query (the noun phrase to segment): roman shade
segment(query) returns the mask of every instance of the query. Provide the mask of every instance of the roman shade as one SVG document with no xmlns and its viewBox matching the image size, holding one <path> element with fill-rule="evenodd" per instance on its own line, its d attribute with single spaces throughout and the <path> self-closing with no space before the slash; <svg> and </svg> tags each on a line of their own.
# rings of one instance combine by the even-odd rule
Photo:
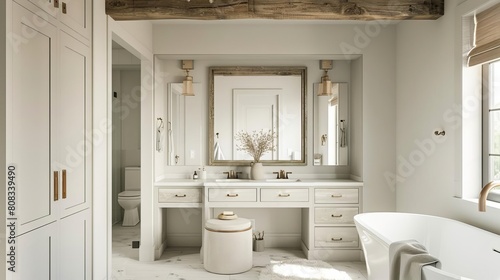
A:
<svg viewBox="0 0 500 280">
<path fill-rule="evenodd" d="M 500 59 L 500 4 L 498 4 L 476 15 L 474 48 L 470 52 L 468 56 L 468 66 L 472 66 L 481 64 Z"/>
</svg>

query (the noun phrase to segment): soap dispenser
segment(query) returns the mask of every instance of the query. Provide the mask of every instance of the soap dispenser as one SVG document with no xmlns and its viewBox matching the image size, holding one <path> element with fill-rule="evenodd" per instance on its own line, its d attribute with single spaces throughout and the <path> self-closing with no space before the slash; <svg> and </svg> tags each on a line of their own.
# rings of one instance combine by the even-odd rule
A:
<svg viewBox="0 0 500 280">
<path fill-rule="evenodd" d="M 199 175 L 200 179 L 205 180 L 207 179 L 207 170 L 206 172 L 205 167 L 204 167 L 200 170 Z"/>
<path fill-rule="evenodd" d="M 198 175 L 196 171 L 194 171 L 193 178 L 194 180 L 198 179 Z"/>
</svg>

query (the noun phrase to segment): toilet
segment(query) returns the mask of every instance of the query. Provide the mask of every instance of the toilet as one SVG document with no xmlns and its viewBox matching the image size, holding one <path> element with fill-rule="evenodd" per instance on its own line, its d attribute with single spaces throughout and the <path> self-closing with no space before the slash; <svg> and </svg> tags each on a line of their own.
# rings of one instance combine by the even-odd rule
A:
<svg viewBox="0 0 500 280">
<path fill-rule="evenodd" d="M 139 217 L 139 208 L 141 199 L 140 192 L 140 167 L 125 167 L 125 191 L 118 193 L 118 202 L 121 207 L 125 210 L 123 220 L 122 226 L 134 226 L 138 224 L 140 220 Z"/>
</svg>

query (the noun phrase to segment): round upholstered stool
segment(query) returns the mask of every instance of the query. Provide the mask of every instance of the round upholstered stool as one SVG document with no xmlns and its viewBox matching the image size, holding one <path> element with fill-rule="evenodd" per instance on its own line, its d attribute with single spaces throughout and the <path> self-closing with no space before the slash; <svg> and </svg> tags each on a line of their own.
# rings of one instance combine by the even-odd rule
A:
<svg viewBox="0 0 500 280">
<path fill-rule="evenodd" d="M 248 219 L 240 218 L 230 220 L 212 219 L 206 221 L 204 232 L 203 248 L 203 256 L 204 268 L 210 272 L 220 274 L 232 274 L 241 273 L 250 270 L 252 267 L 252 228 L 251 223 Z"/>
</svg>

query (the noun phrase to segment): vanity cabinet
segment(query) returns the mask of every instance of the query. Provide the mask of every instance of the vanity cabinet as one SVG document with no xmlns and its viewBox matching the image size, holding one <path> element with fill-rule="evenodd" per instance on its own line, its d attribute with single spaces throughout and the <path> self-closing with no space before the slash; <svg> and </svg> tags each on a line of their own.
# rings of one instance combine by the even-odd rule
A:
<svg viewBox="0 0 500 280">
<path fill-rule="evenodd" d="M 188 182 L 174 181 L 155 187 L 153 194 L 153 204 L 155 205 L 153 213 L 153 235 L 155 246 L 154 254 L 155 259 L 159 259 L 164 250 L 167 248 L 167 227 L 163 224 L 167 216 L 163 210 L 169 208 L 180 209 L 179 213 L 184 221 L 190 221 L 192 216 L 199 216 L 203 203 L 203 184 L 198 181 L 189 180 Z M 191 233 L 184 236 L 194 243 L 197 244 L 201 243 L 201 236 L 194 235 Z"/>
<path fill-rule="evenodd" d="M 208 193 L 208 201 L 211 202 L 257 202 L 257 188 L 209 188 Z"/>
<path fill-rule="evenodd" d="M 323 224 L 344 225 L 354 225 L 354 216 L 359 213 L 359 207 L 318 207 L 316 206 L 314 210 L 315 211 L 314 216 L 314 220 L 316 224 Z"/>
<path fill-rule="evenodd" d="M 354 223 L 354 216 L 362 211 L 362 194 L 361 189 L 364 183 L 350 180 L 305 180 L 294 182 L 274 182 L 252 181 L 230 182 L 179 180 L 172 179 L 155 183 L 155 209 L 154 213 L 155 227 L 155 259 L 159 258 L 166 247 L 164 233 L 162 208 L 186 208 L 186 211 L 181 211 L 181 215 L 190 215 L 189 208 L 202 208 L 202 223 L 199 228 L 203 229 L 206 220 L 216 218 L 222 208 L 229 211 L 240 208 L 251 208 L 272 210 L 277 208 L 292 209 L 301 209 L 296 212 L 301 223 L 300 234 L 296 239 L 290 239 L 290 233 L 285 232 L 273 233 L 264 228 L 259 229 L 268 233 L 276 239 L 282 238 L 299 242 L 302 250 L 308 259 L 315 259 L 333 261 L 358 261 L 362 259 L 362 253 L 357 232 Z M 253 219 L 247 215 L 252 212 L 246 212 L 245 218 Z M 263 224 L 273 223 L 269 221 Z"/>
<path fill-rule="evenodd" d="M 330 249 L 347 249 L 343 251 L 334 251 L 335 259 L 341 258 L 342 254 L 351 258 L 355 258 L 359 249 L 359 237 L 354 222 L 354 216 L 360 212 L 361 205 L 360 202 L 360 188 L 341 188 L 315 188 L 314 191 L 314 231 L 314 240 L 313 244 L 316 254 L 324 254 L 321 250 Z"/>
<path fill-rule="evenodd" d="M 315 203 L 320 204 L 357 204 L 359 200 L 358 189 L 348 189 L 346 188 L 332 189 L 316 188 L 315 191 Z"/>
<path fill-rule="evenodd" d="M 305 202 L 309 201 L 309 190 L 306 188 L 291 189 L 279 188 L 261 188 L 261 201 L 264 202 Z"/>
<path fill-rule="evenodd" d="M 317 248 L 358 248 L 359 244 L 358 235 L 355 227 L 315 227 L 314 241 L 314 246 Z"/>
<path fill-rule="evenodd" d="M 158 190 L 158 203 L 202 203 L 202 192 L 200 188 L 163 188 Z"/>
<path fill-rule="evenodd" d="M 92 152 L 91 137 L 91 50 L 87 41 L 82 42 L 67 32 L 65 23 L 56 19 L 43 8 L 33 5 L 27 5 L 27 1 L 21 1 L 23 5 L 12 2 L 12 24 L 13 44 L 10 44 L 12 89 L 7 95 L 8 108 L 7 121 L 7 162 L 15 166 L 17 191 L 16 195 L 17 233 L 19 240 L 19 252 L 17 256 L 21 269 L 28 269 L 26 279 L 44 279 L 49 272 L 50 279 L 91 279 L 91 273 L 91 167 L 91 157 Z M 39 266 L 40 260 L 50 260 L 50 265 L 46 267 Z M 25 244 L 35 244 L 32 249 Z"/>
</svg>

